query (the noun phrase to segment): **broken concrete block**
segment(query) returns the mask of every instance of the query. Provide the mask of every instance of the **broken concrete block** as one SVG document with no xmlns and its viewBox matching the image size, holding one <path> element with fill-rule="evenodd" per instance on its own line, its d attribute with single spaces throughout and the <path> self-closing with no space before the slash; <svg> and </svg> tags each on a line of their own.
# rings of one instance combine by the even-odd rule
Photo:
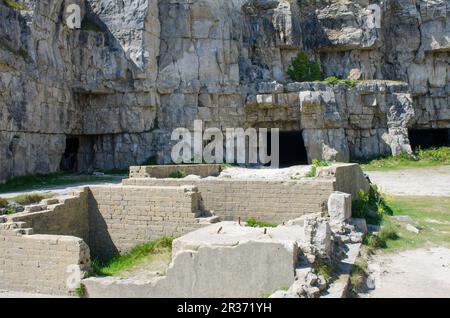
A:
<svg viewBox="0 0 450 318">
<path fill-rule="evenodd" d="M 328 215 L 329 213 L 331 223 L 340 223 L 346 221 L 350 219 L 352 215 L 352 198 L 350 194 L 339 192 L 335 192 L 330 195 L 328 202 Z"/>
<path fill-rule="evenodd" d="M 325 217 L 318 219 L 306 219 L 304 223 L 305 242 L 310 245 L 310 250 L 305 253 L 306 254 L 313 254 L 314 256 L 318 256 L 322 258 L 328 258 L 331 253 L 331 236 L 332 234 L 330 225 Z M 308 258 L 308 260 L 313 261 L 313 260 Z"/>
</svg>

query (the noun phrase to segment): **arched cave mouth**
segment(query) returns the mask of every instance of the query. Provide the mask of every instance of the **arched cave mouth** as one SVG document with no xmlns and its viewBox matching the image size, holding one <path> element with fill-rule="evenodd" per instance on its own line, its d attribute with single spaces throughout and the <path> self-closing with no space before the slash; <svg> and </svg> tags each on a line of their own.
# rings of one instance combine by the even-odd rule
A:
<svg viewBox="0 0 450 318">
<path fill-rule="evenodd" d="M 409 129 L 409 135 L 410 143 L 413 149 L 413 150 L 422 149 L 426 149 L 446 146 L 450 146 L 450 129 Z"/>
<path fill-rule="evenodd" d="M 308 160 L 307 151 L 305 145 L 302 133 L 302 131 L 279 131 L 279 146 L 280 164 L 280 168 L 284 168 L 297 165 L 308 165 Z M 272 153 L 271 136 L 268 136 L 268 151 L 270 154 Z"/>
<path fill-rule="evenodd" d="M 60 165 L 60 170 L 65 172 L 69 172 L 73 173 L 78 171 L 78 157 L 80 142 L 79 138 L 74 136 L 67 136 L 66 139 L 66 146 L 65 151 L 62 157 Z"/>
</svg>

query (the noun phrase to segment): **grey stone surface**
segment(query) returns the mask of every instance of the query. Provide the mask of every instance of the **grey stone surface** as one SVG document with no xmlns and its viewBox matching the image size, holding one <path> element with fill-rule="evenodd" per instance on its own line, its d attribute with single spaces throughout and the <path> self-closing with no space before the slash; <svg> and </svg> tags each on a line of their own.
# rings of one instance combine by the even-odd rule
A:
<svg viewBox="0 0 450 318">
<path fill-rule="evenodd" d="M 352 215 L 352 198 L 351 194 L 344 193 L 340 192 L 335 192 L 330 195 L 328 202 L 328 213 L 330 217 L 331 223 L 339 223 L 344 222 L 350 219 Z"/>
<path fill-rule="evenodd" d="M 189 297 L 261 297 L 267 293 L 271 294 L 277 290 L 291 285 L 294 281 L 294 272 L 298 258 L 299 240 L 301 240 L 301 231 L 300 227 L 270 229 L 267 235 L 263 235 L 263 229 L 244 228 L 233 222 L 224 222 L 198 230 L 180 238 L 174 241 L 173 260 L 165 276 L 148 281 L 140 281 L 132 279 L 108 278 L 90 278 L 83 280 L 88 292 L 89 297 Z M 218 233 L 220 226 L 222 231 Z"/>
<path fill-rule="evenodd" d="M 27 5 L 27 10 L 16 11 L 0 3 L 0 152 L 0 183 L 14 176 L 59 171 L 68 136 L 79 136 L 76 171 L 122 168 L 141 163 L 154 156 L 160 162 L 170 162 L 170 134 L 175 127 L 192 128 L 194 119 L 202 119 L 207 127 L 278 127 L 286 131 L 302 131 L 309 159 L 348 161 L 352 158 L 411 151 L 408 128 L 450 128 L 449 89 L 449 8 L 447 0 L 419 1 L 400 0 L 369 2 L 380 6 L 382 18 L 378 26 L 376 13 L 366 0 L 348 1 L 277 0 L 273 1 L 239 0 L 232 1 L 202 0 L 184 1 L 133 0 L 123 1 L 101 0 L 75 1 L 87 15 L 82 30 L 72 30 L 66 27 L 62 15 L 68 3 L 62 0 L 19 0 Z M 303 50 L 319 64 L 325 76 L 364 80 L 353 87 L 320 83 L 292 83 L 286 75 L 291 59 Z"/>
</svg>

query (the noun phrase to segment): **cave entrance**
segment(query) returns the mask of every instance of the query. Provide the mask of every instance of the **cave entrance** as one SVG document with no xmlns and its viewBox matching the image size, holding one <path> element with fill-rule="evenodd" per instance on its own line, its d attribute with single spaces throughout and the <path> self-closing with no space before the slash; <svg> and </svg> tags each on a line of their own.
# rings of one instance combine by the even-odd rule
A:
<svg viewBox="0 0 450 318">
<path fill-rule="evenodd" d="M 291 131 L 287 132 L 279 131 L 279 142 L 280 168 L 293 166 L 298 165 L 308 165 L 308 159 L 307 152 L 304 141 L 303 136 L 301 131 Z M 271 150 L 272 148 L 270 135 L 268 138 L 268 151 L 271 155 Z"/>
<path fill-rule="evenodd" d="M 66 146 L 65 151 L 61 160 L 60 169 L 65 172 L 77 172 L 78 170 L 78 155 L 80 142 L 78 137 L 71 136 L 67 136 L 66 139 Z"/>
<path fill-rule="evenodd" d="M 425 149 L 436 147 L 450 146 L 450 129 L 409 129 L 409 137 L 411 145 L 414 151 L 418 149 L 418 148 Z"/>
</svg>

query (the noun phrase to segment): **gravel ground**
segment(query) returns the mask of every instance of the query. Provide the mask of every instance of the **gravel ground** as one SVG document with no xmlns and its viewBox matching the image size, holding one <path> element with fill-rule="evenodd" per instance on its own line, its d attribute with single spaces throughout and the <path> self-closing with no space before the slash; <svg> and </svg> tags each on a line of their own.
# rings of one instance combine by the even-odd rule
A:
<svg viewBox="0 0 450 318">
<path fill-rule="evenodd" d="M 298 178 L 305 177 L 305 175 L 311 171 L 311 166 L 305 165 L 295 166 L 286 168 L 276 169 L 271 169 L 270 167 L 250 168 L 231 167 L 224 170 L 219 177 L 220 178 L 236 179 L 259 180 L 290 180 L 293 178 Z"/>
<path fill-rule="evenodd" d="M 430 196 L 450 196 L 450 166 L 441 166 L 439 167 L 412 169 L 407 169 L 396 171 L 385 171 L 367 172 L 373 183 L 377 184 L 381 190 L 383 192 L 394 195 L 402 195 L 413 196 L 417 195 Z"/>
<path fill-rule="evenodd" d="M 4 290 L 0 290 L 0 298 L 72 298 L 74 297 L 66 296 L 59 296 L 43 294 L 39 294 L 20 292 L 8 291 Z"/>
<path fill-rule="evenodd" d="M 118 179 L 117 181 L 103 181 L 84 183 L 73 184 L 65 186 L 61 186 L 47 187 L 37 190 L 12 192 L 4 194 L 0 194 L 0 197 L 8 199 L 8 198 L 12 198 L 21 195 L 29 193 L 36 193 L 45 195 L 48 194 L 52 194 L 59 197 L 69 196 L 72 192 L 77 190 L 82 187 L 94 185 L 109 185 L 120 184 L 122 181 L 122 179 Z"/>
<path fill-rule="evenodd" d="M 396 254 L 378 254 L 372 258 L 369 265 L 369 269 L 371 276 L 375 281 L 376 289 L 366 294 L 361 294 L 360 297 L 375 298 L 446 298 L 450 297 L 450 249 L 442 247 L 434 247 L 432 248 L 425 248 L 403 251 Z"/>
</svg>

